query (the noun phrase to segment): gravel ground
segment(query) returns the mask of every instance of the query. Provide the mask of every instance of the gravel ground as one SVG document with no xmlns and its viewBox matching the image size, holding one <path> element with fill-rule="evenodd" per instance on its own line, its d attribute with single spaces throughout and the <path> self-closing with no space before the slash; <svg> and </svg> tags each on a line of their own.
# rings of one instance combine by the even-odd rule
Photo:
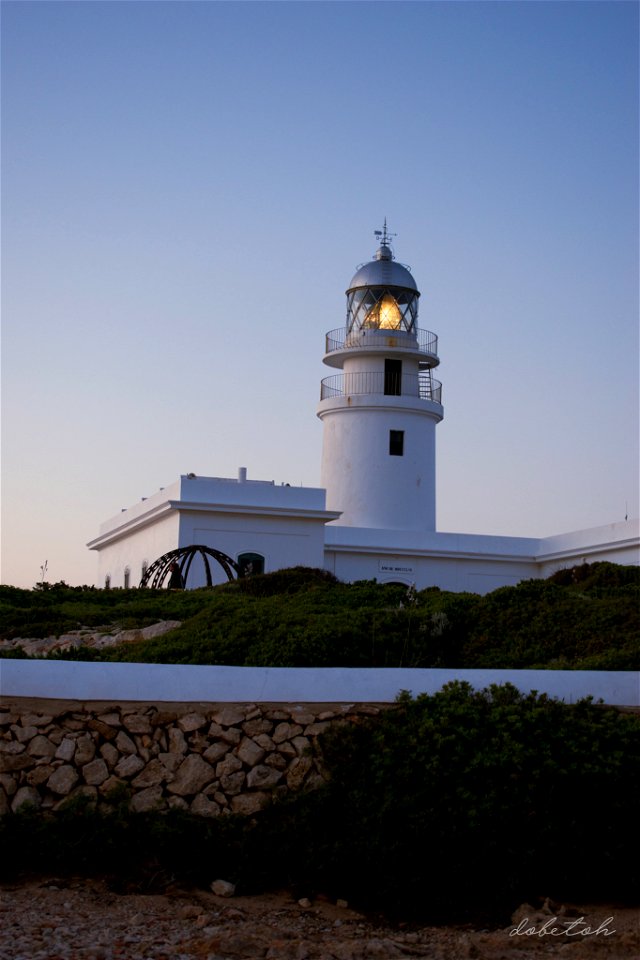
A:
<svg viewBox="0 0 640 960">
<path fill-rule="evenodd" d="M 0 960 L 251 960 L 361 960 L 409 957 L 419 960 L 519 960 L 526 957 L 613 958 L 640 958 L 640 911 L 612 905 L 585 906 L 575 905 L 558 922 L 579 920 L 573 935 L 525 934 L 526 929 L 557 926 L 551 913 L 533 913 L 526 923 L 529 907 L 514 915 L 514 924 L 502 930 L 484 931 L 452 927 L 393 928 L 376 925 L 349 908 L 320 900 L 302 907 L 286 893 L 228 899 L 203 891 L 169 889 L 161 894 L 117 894 L 102 880 L 50 878 L 0 885 Z M 611 935 L 582 933 L 589 922 L 593 931 L 605 923 Z M 521 933 L 512 932 L 520 922 Z"/>
</svg>

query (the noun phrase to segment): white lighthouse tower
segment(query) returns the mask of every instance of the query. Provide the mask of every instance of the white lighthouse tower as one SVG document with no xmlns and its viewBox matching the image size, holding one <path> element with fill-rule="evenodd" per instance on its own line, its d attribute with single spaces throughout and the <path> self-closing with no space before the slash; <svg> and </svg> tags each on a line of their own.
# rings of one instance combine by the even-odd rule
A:
<svg viewBox="0 0 640 960">
<path fill-rule="evenodd" d="M 376 232 L 380 245 L 373 260 L 359 267 L 347 290 L 347 325 L 327 333 L 324 363 L 343 371 L 322 381 L 321 398 L 317 413 L 323 424 L 321 483 L 327 492 L 327 510 L 341 511 L 340 525 L 375 528 L 435 530 L 435 427 L 443 417 L 440 382 L 432 378 L 432 371 L 439 363 L 436 334 L 417 328 L 419 291 L 408 268 L 394 260 L 385 219 L 384 230 Z"/>
</svg>

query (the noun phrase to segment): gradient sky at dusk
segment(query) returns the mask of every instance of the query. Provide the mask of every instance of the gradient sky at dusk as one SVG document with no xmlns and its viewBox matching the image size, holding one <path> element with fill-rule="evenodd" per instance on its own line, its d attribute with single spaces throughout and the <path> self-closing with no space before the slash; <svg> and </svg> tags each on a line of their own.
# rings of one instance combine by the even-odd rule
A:
<svg viewBox="0 0 640 960">
<path fill-rule="evenodd" d="M 638 513 L 638 4 L 629 2 L 234 2 L 5 2 L 2 6 L 2 257 L 3 265 L 2 582 L 32 587 L 46 559 L 48 580 L 94 583 L 98 560 L 85 546 L 105 519 L 185 473 L 232 477 L 245 465 L 251 478 L 318 486 L 322 430 L 316 414 L 325 333 L 345 322 L 345 288 L 358 265 L 375 253 L 374 231 L 387 216 L 398 259 L 410 266 L 421 291 L 419 326 L 438 333 L 445 418 L 438 428 L 438 530 L 540 536 L 613 522 Z"/>
</svg>

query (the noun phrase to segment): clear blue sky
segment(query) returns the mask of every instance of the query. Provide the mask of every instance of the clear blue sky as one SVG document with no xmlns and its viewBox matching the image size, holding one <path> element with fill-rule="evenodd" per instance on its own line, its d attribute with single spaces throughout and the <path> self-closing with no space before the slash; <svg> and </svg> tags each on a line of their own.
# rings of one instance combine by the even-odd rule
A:
<svg viewBox="0 0 640 960">
<path fill-rule="evenodd" d="M 420 326 L 439 333 L 445 419 L 438 428 L 438 530 L 540 536 L 612 522 L 638 513 L 638 4 L 628 2 L 4 3 L 2 9 L 3 582 L 32 586 L 45 559 L 50 581 L 94 582 L 97 560 L 85 547 L 103 520 L 186 472 L 233 477 L 242 464 L 253 478 L 318 485 L 322 427 L 316 417 L 324 333 L 345 322 L 345 290 L 356 266 L 375 252 L 373 232 L 387 215 L 398 259 L 410 265 L 421 292 Z"/>
</svg>

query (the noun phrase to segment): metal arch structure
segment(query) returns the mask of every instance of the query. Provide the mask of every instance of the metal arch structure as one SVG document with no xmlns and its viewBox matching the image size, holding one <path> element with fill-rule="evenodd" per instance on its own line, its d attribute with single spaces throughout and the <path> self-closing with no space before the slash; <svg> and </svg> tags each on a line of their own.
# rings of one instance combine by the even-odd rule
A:
<svg viewBox="0 0 640 960">
<path fill-rule="evenodd" d="M 139 587 L 161 588 L 173 561 L 178 564 L 183 583 L 186 587 L 189 572 L 194 558 L 201 555 L 204 566 L 207 586 L 213 586 L 210 558 L 215 560 L 223 569 L 229 581 L 242 577 L 244 573 L 243 569 L 234 560 L 224 553 L 204 545 L 192 545 L 175 549 L 166 553 L 152 563 L 145 572 L 140 582 Z"/>
</svg>

